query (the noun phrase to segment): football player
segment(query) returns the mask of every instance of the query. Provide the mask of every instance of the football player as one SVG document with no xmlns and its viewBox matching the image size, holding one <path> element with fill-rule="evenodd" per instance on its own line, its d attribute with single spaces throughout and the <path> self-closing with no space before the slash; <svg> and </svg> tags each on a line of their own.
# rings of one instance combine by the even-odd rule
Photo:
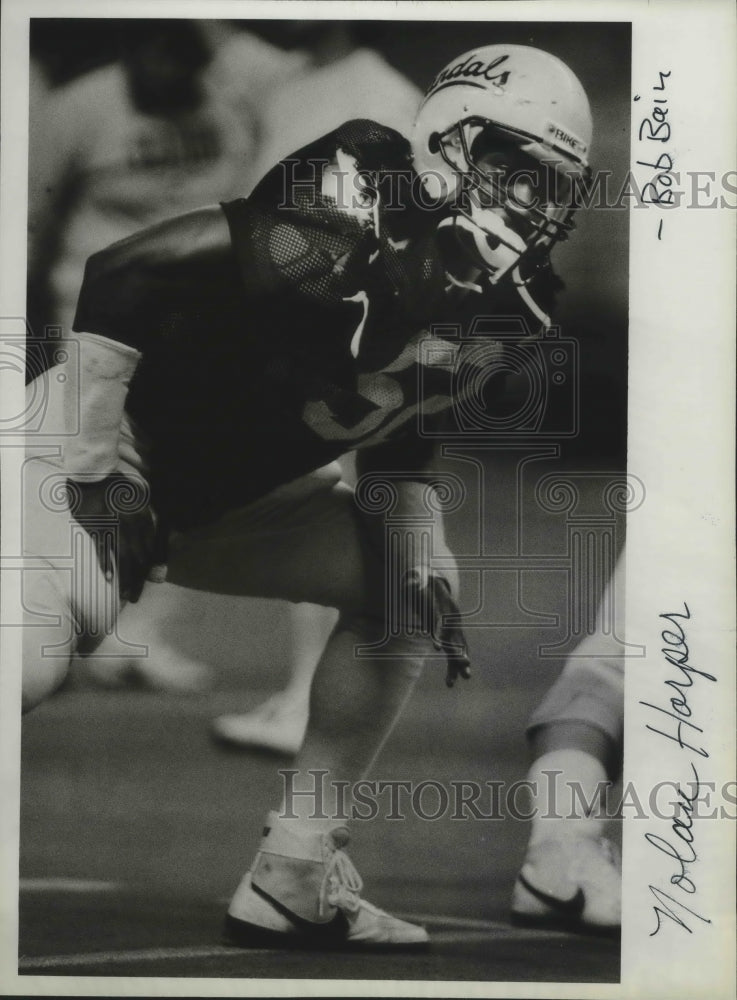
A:
<svg viewBox="0 0 737 1000">
<path fill-rule="evenodd" d="M 367 120 L 351 121 L 280 163 L 249 196 L 169 220 L 93 255 L 88 262 L 75 320 L 81 360 L 64 382 L 49 381 L 67 425 L 59 462 L 68 504 L 38 504 L 42 529 L 75 534 L 74 574 L 57 572 L 50 549 L 37 547 L 27 606 L 63 622 L 28 630 L 25 694 L 28 708 L 51 691 L 64 674 L 65 654 L 114 620 L 119 600 L 136 600 L 149 566 L 166 563 L 172 583 L 214 592 L 279 598 L 334 607 L 341 613 L 312 681 L 309 728 L 295 768 L 310 789 L 316 770 L 348 788 L 370 769 L 428 659 L 447 659 L 447 683 L 470 674 L 455 601 L 458 576 L 444 538 L 436 473 L 426 471 L 434 439 L 422 431 L 475 391 L 499 345 L 485 353 L 446 333 L 481 313 L 524 314 L 532 331 L 545 327 L 553 289 L 550 250 L 571 230 L 575 184 L 587 171 L 592 128 L 588 101 L 579 81 L 559 59 L 531 47 L 494 45 L 462 55 L 435 77 L 421 106 L 412 139 Z M 328 807 L 318 817 L 310 794 L 283 803 L 268 816 L 262 845 L 228 907 L 228 931 L 236 943 L 408 948 L 427 944 L 426 930 L 386 914 L 361 898 L 361 880 L 347 855 L 344 814 Z M 359 483 L 355 496 L 331 463 L 349 449 L 357 452 Z M 389 546 L 381 498 L 389 496 L 398 533 Z"/>
</svg>

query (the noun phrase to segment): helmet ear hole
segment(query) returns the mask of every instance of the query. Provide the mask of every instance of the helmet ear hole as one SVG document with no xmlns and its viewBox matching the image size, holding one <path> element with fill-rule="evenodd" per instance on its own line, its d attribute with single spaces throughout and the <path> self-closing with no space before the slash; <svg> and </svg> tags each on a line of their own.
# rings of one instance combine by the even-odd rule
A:
<svg viewBox="0 0 737 1000">
<path fill-rule="evenodd" d="M 432 132 L 428 139 L 428 150 L 431 154 L 435 154 L 439 152 L 440 148 L 440 134 L 437 132 Z"/>
</svg>

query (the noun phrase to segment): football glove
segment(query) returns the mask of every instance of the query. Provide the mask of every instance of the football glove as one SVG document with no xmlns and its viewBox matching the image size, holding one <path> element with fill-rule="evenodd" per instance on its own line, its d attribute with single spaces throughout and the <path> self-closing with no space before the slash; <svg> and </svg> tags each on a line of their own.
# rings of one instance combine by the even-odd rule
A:
<svg viewBox="0 0 737 1000">
<path fill-rule="evenodd" d="M 465 637 L 459 624 L 446 622 L 447 616 L 459 616 L 460 612 L 452 596 L 449 583 L 444 577 L 431 573 L 425 579 L 419 570 L 413 569 L 406 574 L 403 586 L 406 609 L 409 613 L 409 619 L 417 622 L 422 632 L 429 635 L 436 650 L 445 653 L 447 661 L 446 686 L 453 687 L 458 677 L 468 679 L 472 676 Z"/>
<path fill-rule="evenodd" d="M 156 519 L 145 494 L 145 486 L 137 480 L 119 473 L 114 473 L 95 483 L 67 479 L 67 487 L 70 497 L 70 511 L 75 519 L 91 537 L 94 543 L 100 567 L 108 582 L 116 577 L 121 601 L 137 602 L 154 559 L 156 540 Z"/>
</svg>

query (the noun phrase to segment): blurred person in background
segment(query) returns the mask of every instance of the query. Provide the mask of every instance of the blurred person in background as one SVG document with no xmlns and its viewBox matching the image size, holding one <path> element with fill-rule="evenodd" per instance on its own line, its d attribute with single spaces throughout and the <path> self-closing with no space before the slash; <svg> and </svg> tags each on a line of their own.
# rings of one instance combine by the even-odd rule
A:
<svg viewBox="0 0 737 1000">
<path fill-rule="evenodd" d="M 305 53 L 302 68 L 268 93 L 263 110 L 263 136 L 255 172 L 258 179 L 282 159 L 352 118 L 363 117 L 380 122 L 405 134 L 412 128 L 423 93 L 405 76 L 387 62 L 374 46 L 379 45 L 386 29 L 384 24 L 343 21 L 284 21 L 280 27 L 278 39 L 290 51 L 296 46 Z"/>
<path fill-rule="evenodd" d="M 181 20 L 133 19 L 116 23 L 119 58 L 46 91 L 41 69 L 32 76 L 29 163 L 29 248 L 28 311 L 37 337 L 29 342 L 29 375 L 36 374 L 48 365 L 40 332 L 56 325 L 66 337 L 71 328 L 86 261 L 91 254 L 154 223 L 202 205 L 247 194 L 254 184 L 259 137 L 259 109 L 269 89 L 303 64 L 302 54 L 285 52 L 225 22 Z M 173 649 L 162 637 L 158 621 L 186 622 L 203 616 L 202 600 L 166 584 L 148 588 L 140 604 L 128 612 L 126 631 L 150 650 L 147 656 L 127 656 L 108 642 L 98 657 L 85 659 L 82 672 L 99 684 L 115 687 L 130 681 L 172 690 L 199 690 L 210 682 L 211 668 L 184 648 Z"/>
<path fill-rule="evenodd" d="M 307 51 L 303 67 L 267 95 L 261 125 L 263 132 L 255 174 L 260 178 L 282 159 L 351 119 L 365 118 L 393 128 L 407 136 L 411 131 L 422 96 L 421 91 L 370 46 L 380 42 L 384 24 L 343 21 L 285 21 L 280 25 L 277 40 L 287 48 Z M 337 611 L 312 605 L 289 605 L 291 651 L 287 686 L 249 713 L 223 715 L 213 720 L 212 733 L 219 742 L 232 747 L 266 749 L 286 755 L 296 754 L 302 745 L 308 720 L 310 686 L 317 664 L 337 618 Z M 344 456 L 340 462 L 346 481 L 355 483 L 353 456 Z"/>
<path fill-rule="evenodd" d="M 86 260 L 96 250 L 176 213 L 250 190 L 256 153 L 256 114 L 242 102 L 237 106 L 224 90 L 212 43 L 198 22 L 181 20 L 132 20 L 119 26 L 120 59 L 53 89 L 31 116 L 29 191 L 29 270 L 32 280 L 43 270 L 52 297 L 46 323 L 60 325 L 65 333 L 70 331 Z M 255 39 L 253 44 L 269 53 L 273 65 L 259 87 L 255 79 L 238 81 L 240 93 L 250 88 L 254 104 L 282 66 L 282 53 Z"/>
</svg>

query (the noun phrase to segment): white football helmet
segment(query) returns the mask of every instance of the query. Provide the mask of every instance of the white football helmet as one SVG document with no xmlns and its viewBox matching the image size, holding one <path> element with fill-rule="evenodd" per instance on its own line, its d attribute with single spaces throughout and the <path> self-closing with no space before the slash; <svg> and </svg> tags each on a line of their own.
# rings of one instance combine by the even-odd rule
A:
<svg viewBox="0 0 737 1000">
<path fill-rule="evenodd" d="M 414 165 L 430 202 L 449 205 L 451 209 L 440 228 L 451 228 L 472 257 L 477 268 L 487 273 L 493 284 L 509 273 L 516 284 L 523 287 L 548 257 L 551 247 L 573 228 L 574 184 L 588 174 L 592 124 L 588 100 L 581 84 L 568 67 L 556 57 L 533 47 L 514 45 L 491 45 L 463 54 L 442 70 L 431 84 L 420 107 L 412 139 Z"/>
</svg>

